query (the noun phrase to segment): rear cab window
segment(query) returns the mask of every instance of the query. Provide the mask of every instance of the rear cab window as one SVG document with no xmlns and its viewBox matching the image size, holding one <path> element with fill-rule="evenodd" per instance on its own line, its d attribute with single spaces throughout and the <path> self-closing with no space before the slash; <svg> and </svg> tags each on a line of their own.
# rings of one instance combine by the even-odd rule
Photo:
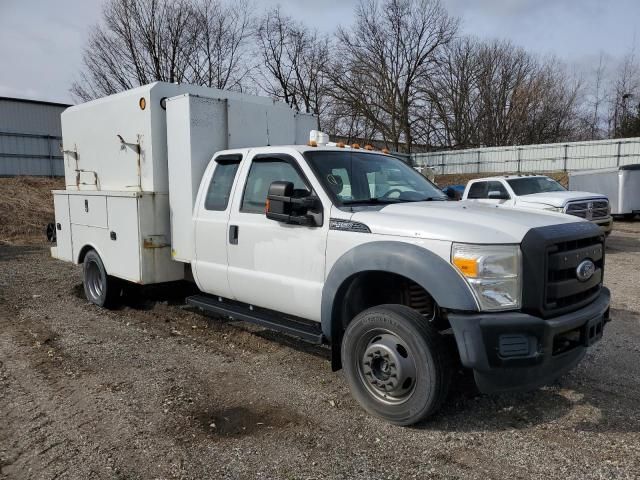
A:
<svg viewBox="0 0 640 480">
<path fill-rule="evenodd" d="M 205 209 L 212 211 L 223 211 L 227 209 L 233 185 L 238 169 L 242 157 L 238 155 L 219 157 L 215 160 L 216 166 L 205 197 Z"/>
</svg>

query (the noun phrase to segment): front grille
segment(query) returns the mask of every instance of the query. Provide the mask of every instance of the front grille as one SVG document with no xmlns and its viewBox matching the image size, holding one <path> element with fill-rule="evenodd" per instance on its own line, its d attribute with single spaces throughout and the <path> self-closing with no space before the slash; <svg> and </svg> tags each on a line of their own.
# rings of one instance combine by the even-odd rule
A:
<svg viewBox="0 0 640 480">
<path fill-rule="evenodd" d="M 546 318 L 556 316 L 578 309 L 594 300 L 601 290 L 604 271 L 604 237 L 597 226 L 589 222 L 577 222 L 575 223 L 533 228 L 525 236 L 521 244 L 523 259 L 523 283 L 522 306 L 523 311 Z M 589 279 L 578 280 L 577 267 L 588 258 L 594 263 L 595 268 Z"/>
<path fill-rule="evenodd" d="M 547 273 L 544 301 L 545 310 L 550 311 L 564 309 L 573 305 L 583 303 L 591 299 L 597 295 L 602 285 L 604 261 L 604 245 L 600 236 L 598 236 L 561 242 L 550 246 L 548 250 Z M 577 269 L 579 264 L 586 260 L 591 260 L 595 265 L 595 270 L 588 280 L 582 281 L 577 278 Z"/>
<path fill-rule="evenodd" d="M 582 201 L 570 202 L 565 209 L 565 213 L 589 220 L 595 220 L 607 217 L 609 214 L 609 204 L 608 200 L 589 200 L 587 201 Z"/>
</svg>

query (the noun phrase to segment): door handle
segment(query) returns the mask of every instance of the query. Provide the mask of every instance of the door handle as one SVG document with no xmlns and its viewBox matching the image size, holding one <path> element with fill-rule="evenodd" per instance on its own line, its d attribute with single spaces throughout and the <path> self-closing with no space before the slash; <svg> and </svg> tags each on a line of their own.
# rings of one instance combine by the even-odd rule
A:
<svg viewBox="0 0 640 480">
<path fill-rule="evenodd" d="M 239 229 L 237 225 L 230 225 L 229 230 L 229 243 L 235 245 L 239 244 L 238 243 L 238 233 Z"/>
</svg>

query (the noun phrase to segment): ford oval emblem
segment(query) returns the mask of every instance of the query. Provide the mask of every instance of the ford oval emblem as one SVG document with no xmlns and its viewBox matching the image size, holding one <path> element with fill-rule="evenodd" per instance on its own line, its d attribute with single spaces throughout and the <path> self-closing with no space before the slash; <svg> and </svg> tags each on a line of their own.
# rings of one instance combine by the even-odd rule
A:
<svg viewBox="0 0 640 480">
<path fill-rule="evenodd" d="M 579 264 L 576 269 L 576 275 L 578 280 L 582 282 L 586 282 L 592 277 L 595 272 L 596 267 L 593 261 L 589 259 L 585 259 Z"/>
</svg>

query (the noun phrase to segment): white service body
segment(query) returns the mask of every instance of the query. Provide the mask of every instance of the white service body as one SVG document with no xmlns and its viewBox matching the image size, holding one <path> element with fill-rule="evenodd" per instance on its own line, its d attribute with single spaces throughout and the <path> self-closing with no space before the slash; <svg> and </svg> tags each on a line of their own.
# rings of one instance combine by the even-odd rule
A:
<svg viewBox="0 0 640 480">
<path fill-rule="evenodd" d="M 191 225 L 195 198 L 204 169 L 215 152 L 227 148 L 272 144 L 303 143 L 318 121 L 312 115 L 296 113 L 285 104 L 267 98 L 188 85 L 177 85 L 158 82 L 69 108 L 61 114 L 66 189 L 53 191 L 57 229 L 57 246 L 52 248 L 54 258 L 80 263 L 87 248 L 94 248 L 101 256 L 109 274 L 141 285 L 184 279 L 184 265 L 171 259 L 172 245 L 178 261 L 191 262 L 193 241 Z"/>
</svg>

